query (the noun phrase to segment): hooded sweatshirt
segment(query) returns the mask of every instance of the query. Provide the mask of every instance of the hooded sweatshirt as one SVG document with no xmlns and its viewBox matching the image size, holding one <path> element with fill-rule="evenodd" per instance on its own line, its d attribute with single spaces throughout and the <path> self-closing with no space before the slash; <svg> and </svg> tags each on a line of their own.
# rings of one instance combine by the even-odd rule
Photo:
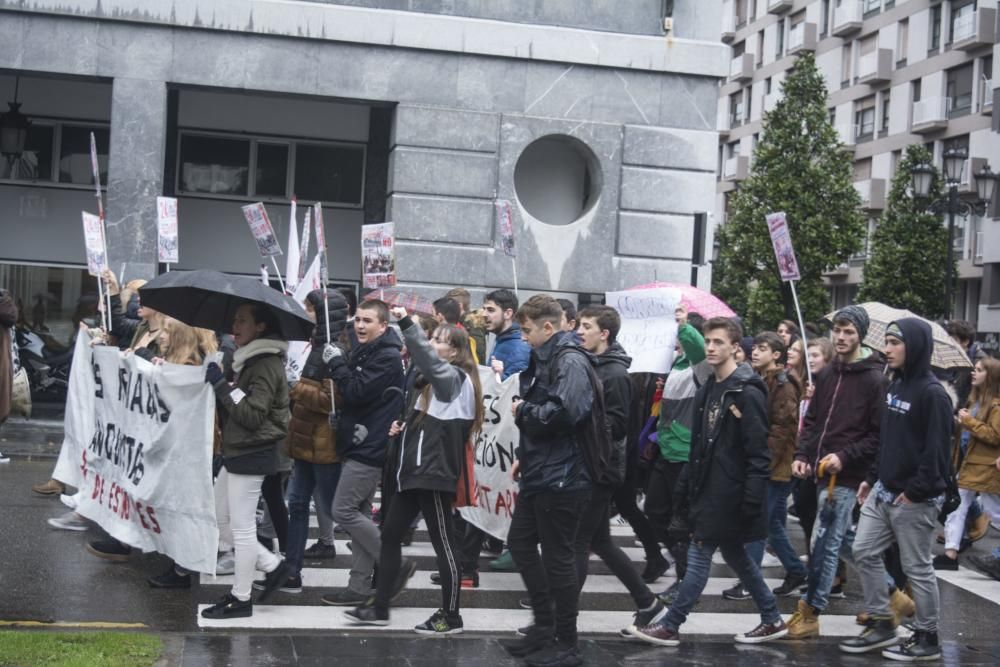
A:
<svg viewBox="0 0 1000 667">
<path fill-rule="evenodd" d="M 657 429 L 657 440 L 662 457 L 667 461 L 678 462 L 686 462 L 689 456 L 695 397 L 698 387 L 703 384 L 711 373 L 711 369 L 705 362 L 705 346 L 703 336 L 691 324 L 684 324 L 678 331 L 678 339 L 684 352 L 675 364 L 665 383 Z"/>
<path fill-rule="evenodd" d="M 903 367 L 889 387 L 886 399 L 886 408 L 882 419 L 877 467 L 877 477 L 885 488 L 894 493 L 904 492 L 911 502 L 928 501 L 944 492 L 950 468 L 949 458 L 952 428 L 952 404 L 944 388 L 931 372 L 930 362 L 933 344 L 931 327 L 919 318 L 905 318 L 895 322 L 902 334 L 906 355 Z"/>
<path fill-rule="evenodd" d="M 632 360 L 619 343 L 615 342 L 603 353 L 594 357 L 596 375 L 601 380 L 604 398 L 606 416 L 613 440 L 610 465 L 616 468 L 623 480 L 626 473 L 626 444 L 629 412 L 632 399 L 632 381 L 628 371 Z"/>
</svg>

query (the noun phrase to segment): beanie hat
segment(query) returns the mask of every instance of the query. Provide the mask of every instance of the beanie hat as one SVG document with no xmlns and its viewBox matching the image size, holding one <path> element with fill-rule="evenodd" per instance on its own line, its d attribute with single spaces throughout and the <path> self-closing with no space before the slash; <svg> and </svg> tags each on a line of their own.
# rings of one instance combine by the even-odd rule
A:
<svg viewBox="0 0 1000 667">
<path fill-rule="evenodd" d="M 887 328 L 886 332 L 886 336 L 892 336 L 900 340 L 905 342 L 904 334 L 899 326 L 896 322 L 892 322 Z"/>
<path fill-rule="evenodd" d="M 867 312 L 859 306 L 851 305 L 838 310 L 834 317 L 834 322 L 839 321 L 847 321 L 854 325 L 859 334 L 859 338 L 863 341 L 867 334 L 870 324 L 870 320 Z"/>
<path fill-rule="evenodd" d="M 750 359 L 752 355 L 753 345 L 753 337 L 745 336 L 740 340 L 740 345 L 747 359 Z"/>
</svg>

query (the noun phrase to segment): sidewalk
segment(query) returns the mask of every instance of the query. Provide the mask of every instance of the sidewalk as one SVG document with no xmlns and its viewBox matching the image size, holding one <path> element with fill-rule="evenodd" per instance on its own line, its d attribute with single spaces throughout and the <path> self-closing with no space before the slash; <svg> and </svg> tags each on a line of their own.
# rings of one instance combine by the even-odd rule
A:
<svg viewBox="0 0 1000 667">
<path fill-rule="evenodd" d="M 54 458 L 58 457 L 64 435 L 62 417 L 51 414 L 29 420 L 19 417 L 11 417 L 0 429 L 0 451 L 4 456 L 28 460 Z"/>
</svg>

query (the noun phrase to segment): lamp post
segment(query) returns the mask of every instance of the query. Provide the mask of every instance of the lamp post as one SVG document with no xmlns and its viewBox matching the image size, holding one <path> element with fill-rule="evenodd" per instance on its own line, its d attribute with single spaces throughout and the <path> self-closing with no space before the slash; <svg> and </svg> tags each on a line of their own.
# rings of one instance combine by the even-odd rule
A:
<svg viewBox="0 0 1000 667">
<path fill-rule="evenodd" d="M 14 102 L 8 102 L 9 109 L 6 113 L 0 114 L 0 155 L 7 158 L 10 163 L 21 157 L 24 151 L 29 127 L 31 123 L 26 116 L 19 111 L 21 104 L 17 101 L 19 85 L 19 76 L 15 81 Z"/>
<path fill-rule="evenodd" d="M 954 276 L 954 239 L 955 216 L 984 215 L 993 197 L 998 176 L 991 171 L 989 164 L 985 164 L 979 172 L 973 174 L 976 184 L 977 200 L 973 202 L 964 201 L 959 196 L 958 190 L 968 156 L 966 151 L 961 149 L 950 149 L 944 152 L 944 173 L 948 189 L 947 195 L 940 199 L 929 202 L 927 208 L 938 215 L 948 214 L 948 230 L 947 263 L 945 283 L 945 299 L 946 317 L 950 318 L 953 306 Z M 932 165 L 925 163 L 914 167 L 911 172 L 912 191 L 915 198 L 927 199 L 930 195 L 931 186 L 937 171 Z"/>
</svg>

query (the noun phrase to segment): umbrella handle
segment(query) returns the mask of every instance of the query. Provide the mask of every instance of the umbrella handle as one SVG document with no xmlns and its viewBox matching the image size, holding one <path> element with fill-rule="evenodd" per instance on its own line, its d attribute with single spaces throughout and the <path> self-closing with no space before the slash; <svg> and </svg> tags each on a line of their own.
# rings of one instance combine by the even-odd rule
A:
<svg viewBox="0 0 1000 667">
<path fill-rule="evenodd" d="M 832 474 L 829 479 L 827 486 L 828 495 L 828 499 L 831 499 L 833 496 L 836 480 L 837 474 Z"/>
</svg>

